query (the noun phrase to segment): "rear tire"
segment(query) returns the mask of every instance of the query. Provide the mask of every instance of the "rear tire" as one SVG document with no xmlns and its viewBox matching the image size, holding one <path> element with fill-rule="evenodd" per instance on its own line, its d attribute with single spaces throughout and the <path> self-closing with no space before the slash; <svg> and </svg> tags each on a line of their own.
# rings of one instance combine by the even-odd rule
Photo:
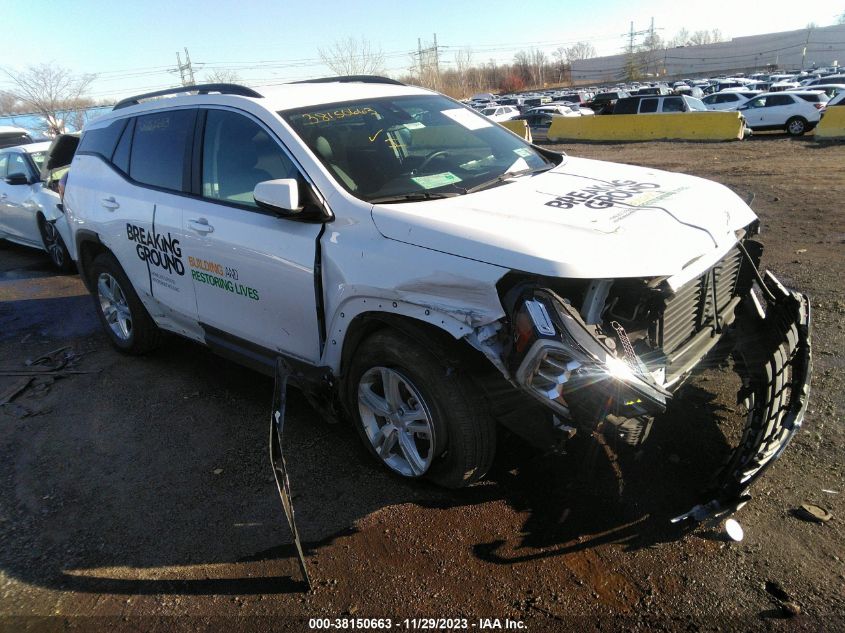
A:
<svg viewBox="0 0 845 633">
<path fill-rule="evenodd" d="M 90 285 L 98 316 L 108 336 L 115 348 L 124 353 L 135 355 L 147 353 L 159 345 L 161 337 L 161 331 L 149 315 L 116 258 L 109 252 L 103 252 L 95 258 L 90 269 Z"/>
<path fill-rule="evenodd" d="M 792 136 L 799 136 L 804 134 L 808 128 L 808 121 L 801 117 L 796 116 L 789 119 L 786 123 L 785 129 L 788 134 Z"/>
<path fill-rule="evenodd" d="M 431 350 L 392 330 L 381 330 L 364 341 L 356 352 L 348 374 L 346 398 L 356 429 L 371 454 L 394 473 L 409 479 L 426 478 L 446 488 L 462 488 L 480 479 L 489 471 L 495 452 L 496 424 L 486 412 L 460 367 L 444 362 Z"/>
</svg>

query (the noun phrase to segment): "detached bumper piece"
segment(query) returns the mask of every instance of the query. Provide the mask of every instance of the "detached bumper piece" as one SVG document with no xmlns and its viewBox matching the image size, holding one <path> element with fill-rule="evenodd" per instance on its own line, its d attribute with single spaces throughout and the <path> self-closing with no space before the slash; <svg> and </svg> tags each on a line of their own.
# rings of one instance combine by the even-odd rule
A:
<svg viewBox="0 0 845 633">
<path fill-rule="evenodd" d="M 729 515 L 750 500 L 748 489 L 782 453 L 802 424 L 808 403 L 812 370 L 810 321 L 811 315 L 809 299 L 803 294 L 788 290 L 769 271 L 762 278 L 761 294 L 765 295 L 765 301 L 760 301 L 754 292 L 745 297 L 736 326 L 735 368 L 744 382 L 737 399 L 749 410 L 741 442 L 725 463 L 716 480 L 712 499 L 673 519 L 673 523 L 688 519 L 702 521 Z"/>
<path fill-rule="evenodd" d="M 291 375 L 291 369 L 280 356 L 276 361 L 273 403 L 271 413 L 269 450 L 271 463 L 277 487 L 288 526 L 293 537 L 301 572 L 308 591 L 312 589 L 310 578 L 307 571 L 305 560 L 298 531 L 296 526 L 289 481 L 282 449 L 286 399 L 288 379 Z"/>
</svg>

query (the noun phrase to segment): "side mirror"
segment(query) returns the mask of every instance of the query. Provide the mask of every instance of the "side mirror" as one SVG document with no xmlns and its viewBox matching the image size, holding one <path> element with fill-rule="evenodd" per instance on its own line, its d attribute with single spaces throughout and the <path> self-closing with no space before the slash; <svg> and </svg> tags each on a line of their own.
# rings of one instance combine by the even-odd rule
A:
<svg viewBox="0 0 845 633">
<path fill-rule="evenodd" d="M 254 200 L 260 208 L 273 212 L 280 217 L 296 221 L 311 223 L 320 223 L 331 221 L 333 216 L 318 204 L 310 202 L 307 190 L 305 200 L 301 200 L 298 183 L 296 179 L 287 178 L 260 182 L 255 187 L 253 193 Z"/>
<path fill-rule="evenodd" d="M 300 211 L 298 184 L 295 179 L 277 179 L 258 183 L 255 187 L 253 194 L 256 203 L 261 207 L 278 213 L 284 217 L 288 217 Z"/>
<path fill-rule="evenodd" d="M 27 185 L 31 183 L 29 177 L 22 173 L 18 172 L 9 175 L 5 178 L 5 182 L 10 185 Z"/>
</svg>

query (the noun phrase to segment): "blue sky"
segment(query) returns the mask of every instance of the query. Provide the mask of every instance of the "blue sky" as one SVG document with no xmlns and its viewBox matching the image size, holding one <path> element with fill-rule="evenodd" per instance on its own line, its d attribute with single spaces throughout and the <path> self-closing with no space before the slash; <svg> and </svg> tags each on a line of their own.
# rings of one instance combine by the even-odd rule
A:
<svg viewBox="0 0 845 633">
<path fill-rule="evenodd" d="M 55 63 L 78 73 L 98 73 L 89 93 L 96 98 L 109 98 L 178 84 L 178 74 L 167 71 L 176 67 L 176 52 L 188 47 L 198 80 L 213 68 L 233 68 L 248 84 L 273 83 L 332 74 L 320 63 L 318 49 L 348 36 L 364 37 L 384 51 L 388 73 L 401 75 L 411 62 L 409 53 L 416 49 L 418 37 L 429 43 L 436 32 L 444 63 L 452 63 L 457 50 L 471 47 L 474 61 L 509 61 L 517 50 L 536 48 L 550 52 L 558 46 L 590 39 L 600 54 L 620 53 L 632 19 L 636 30 L 647 29 L 652 16 L 661 35 L 668 39 L 684 26 L 690 31 L 718 28 L 727 37 L 804 28 L 810 21 L 826 27 L 845 11 L 845 0 L 804 0 L 799 12 L 757 2 L 656 0 L 637 2 L 580 0 L 567 2 L 544 0 L 539 2 L 434 0 L 407 2 L 399 0 L 326 0 L 265 2 L 218 0 L 73 1 L 5 0 L 2 9 L 4 53 L 0 59 L 0 69 L 18 70 L 37 63 Z M 10 84 L 0 71 L 0 90 Z"/>
</svg>

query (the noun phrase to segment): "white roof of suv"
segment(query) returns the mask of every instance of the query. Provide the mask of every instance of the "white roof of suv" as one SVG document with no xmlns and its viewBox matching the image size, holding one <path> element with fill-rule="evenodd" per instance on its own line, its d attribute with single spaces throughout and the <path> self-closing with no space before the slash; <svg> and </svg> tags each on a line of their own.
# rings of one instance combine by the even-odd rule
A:
<svg viewBox="0 0 845 633">
<path fill-rule="evenodd" d="M 190 94 L 191 87 L 185 87 L 185 93 L 179 92 L 170 95 L 150 98 L 137 104 L 126 105 L 104 115 L 97 121 L 104 121 L 129 114 L 166 107 L 193 105 L 199 102 L 231 105 L 235 102 L 246 99 L 270 111 L 278 111 L 310 106 L 352 101 L 359 99 L 389 97 L 411 95 L 429 95 L 434 93 L 426 89 L 394 83 L 352 82 L 336 82 L 304 83 L 293 83 L 255 88 L 255 92 L 262 96 L 249 96 L 212 92 L 205 94 Z M 142 94 L 138 99 L 145 99 Z"/>
</svg>

